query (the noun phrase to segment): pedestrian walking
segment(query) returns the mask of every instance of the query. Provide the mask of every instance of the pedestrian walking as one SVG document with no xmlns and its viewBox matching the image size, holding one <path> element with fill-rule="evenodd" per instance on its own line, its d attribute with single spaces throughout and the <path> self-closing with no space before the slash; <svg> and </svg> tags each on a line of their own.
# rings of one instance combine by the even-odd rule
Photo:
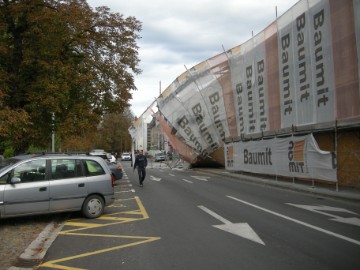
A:
<svg viewBox="0 0 360 270">
<path fill-rule="evenodd" d="M 141 187 L 143 186 L 143 182 L 145 179 L 146 175 L 147 159 L 145 155 L 144 156 L 142 149 L 137 156 L 136 156 L 134 164 L 134 171 L 135 171 L 136 166 L 138 170 L 139 182 Z"/>
</svg>

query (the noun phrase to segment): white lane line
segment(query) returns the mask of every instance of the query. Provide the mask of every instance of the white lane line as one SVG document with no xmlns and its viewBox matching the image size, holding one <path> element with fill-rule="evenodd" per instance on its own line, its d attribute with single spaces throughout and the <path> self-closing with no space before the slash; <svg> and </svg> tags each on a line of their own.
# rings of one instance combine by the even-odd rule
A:
<svg viewBox="0 0 360 270">
<path fill-rule="evenodd" d="M 117 192 L 114 192 L 117 194 L 122 193 L 135 192 L 135 190 L 134 189 L 130 189 L 130 190 L 121 191 Z"/>
<path fill-rule="evenodd" d="M 334 212 L 345 213 L 353 215 L 358 215 L 357 213 L 347 210 L 347 209 L 328 206 L 322 205 L 304 205 L 288 203 L 286 204 L 303 209 L 319 214 L 321 214 L 332 218 L 330 220 L 347 224 L 355 225 L 356 226 L 360 226 L 360 219 L 357 217 L 349 217 L 345 218 L 327 212 Z"/>
<path fill-rule="evenodd" d="M 161 181 L 162 178 L 158 178 L 154 176 L 153 177 L 151 174 L 150 179 L 154 181 L 159 181 L 157 182 Z"/>
<path fill-rule="evenodd" d="M 189 180 L 185 179 L 181 179 L 184 181 L 188 183 L 194 184 L 193 183 L 193 182 Z"/>
<path fill-rule="evenodd" d="M 122 188 L 120 189 L 128 187 L 132 187 L 132 184 L 125 184 L 119 185 L 121 184 L 116 184 L 115 187 L 118 188 Z"/>
<path fill-rule="evenodd" d="M 208 181 L 208 177 L 209 178 L 211 177 L 203 176 L 191 176 L 192 178 L 202 181 Z"/>
<path fill-rule="evenodd" d="M 250 203 L 231 196 L 226 196 L 229 198 L 242 203 L 253 207 L 266 212 L 285 219 L 299 224 L 315 230 L 319 231 L 338 238 L 355 244 L 360 246 L 360 241 L 341 235 L 324 229 L 310 224 L 284 215 L 267 209 Z"/>
</svg>

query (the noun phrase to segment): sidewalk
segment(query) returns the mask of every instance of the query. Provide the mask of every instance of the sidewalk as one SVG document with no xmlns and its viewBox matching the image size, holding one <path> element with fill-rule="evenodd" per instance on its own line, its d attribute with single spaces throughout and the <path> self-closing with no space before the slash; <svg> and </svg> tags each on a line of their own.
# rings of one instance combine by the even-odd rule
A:
<svg viewBox="0 0 360 270">
<path fill-rule="evenodd" d="M 290 179 L 275 179 L 275 177 L 259 175 L 259 176 L 254 175 L 250 175 L 238 172 L 226 171 L 225 169 L 213 168 L 195 168 L 191 170 L 200 171 L 208 173 L 215 174 L 221 176 L 227 176 L 236 179 L 240 181 L 245 181 L 257 184 L 267 185 L 276 187 L 281 188 L 299 191 L 332 198 L 348 200 L 360 203 L 360 189 L 344 187 L 339 187 L 337 192 L 335 183 L 331 184 L 313 183 L 310 181 L 299 180 L 295 180 L 294 182 Z"/>
</svg>

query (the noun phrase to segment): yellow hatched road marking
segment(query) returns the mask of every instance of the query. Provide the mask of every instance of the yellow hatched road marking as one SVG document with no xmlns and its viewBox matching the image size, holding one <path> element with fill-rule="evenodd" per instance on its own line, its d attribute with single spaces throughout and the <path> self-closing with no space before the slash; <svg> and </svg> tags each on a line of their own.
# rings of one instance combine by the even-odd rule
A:
<svg viewBox="0 0 360 270">
<path fill-rule="evenodd" d="M 117 199 L 114 201 L 126 201 L 133 200 L 136 198 L 129 198 L 125 199 Z"/>
<path fill-rule="evenodd" d="M 135 196 L 135 199 L 138 204 L 140 212 L 141 212 L 144 218 L 144 219 L 148 219 L 149 217 L 139 197 L 137 196 Z"/>
<path fill-rule="evenodd" d="M 121 212 L 121 214 L 138 215 L 143 215 L 144 216 L 142 212 L 139 210 L 135 210 L 133 211 L 129 211 Z"/>
<path fill-rule="evenodd" d="M 129 222 L 130 221 L 134 221 L 139 219 L 135 218 L 128 218 L 118 217 L 106 216 L 101 217 L 103 218 L 99 218 L 99 220 L 109 220 L 118 221 L 120 220 Z"/>
<path fill-rule="evenodd" d="M 150 218 L 149 217 L 139 197 L 135 195 L 135 197 L 130 199 L 137 201 L 136 202 L 137 204 L 139 209 L 135 210 L 119 212 L 110 214 L 108 215 L 103 215 L 95 220 L 114 221 L 114 223 L 109 223 L 103 224 L 95 223 L 75 222 L 74 220 L 66 222 L 65 226 L 79 227 L 77 229 L 73 229 L 67 230 L 59 233 L 61 234 L 65 234 L 68 232 L 83 230 L 102 227 L 109 226 L 121 223 L 136 221 L 146 219 Z M 120 217 L 122 216 L 120 215 L 138 215 L 142 217 L 136 218 Z"/>
<path fill-rule="evenodd" d="M 89 223 L 73 222 L 66 222 L 65 225 L 68 226 L 80 227 L 85 228 L 94 228 L 104 226 L 101 224 Z"/>
<path fill-rule="evenodd" d="M 131 236 L 118 236 L 119 238 L 134 239 L 144 239 L 144 240 L 131 243 L 117 246 L 109 248 L 81 254 L 60 259 L 47 262 L 44 263 L 40 265 L 40 267 L 44 267 L 60 269 L 73 270 L 85 270 L 82 268 L 76 268 L 59 265 L 58 263 L 60 263 L 76 259 L 94 255 L 125 248 L 138 245 L 143 244 L 161 239 L 160 237 L 153 237 Z M 92 235 L 88 235 L 86 236 L 90 236 Z"/>
<path fill-rule="evenodd" d="M 85 270 L 82 268 L 78 268 L 65 266 L 58 264 L 65 262 L 85 257 L 99 254 L 116 250 L 134 246 L 147 243 L 162 239 L 158 237 L 134 236 L 118 235 L 83 233 L 77 233 L 78 231 L 85 230 L 93 228 L 98 228 L 129 222 L 143 220 L 150 218 L 139 197 L 137 196 L 131 199 L 136 201 L 138 208 L 137 210 L 126 211 L 105 215 L 96 220 L 113 221 L 117 221 L 104 224 L 90 223 L 80 222 L 76 222 L 76 219 L 65 223 L 66 227 L 67 226 L 79 227 L 77 229 L 65 230 L 58 234 L 71 236 L 94 237 L 116 238 L 119 239 L 130 239 L 137 240 L 134 242 L 120 245 L 109 248 L 84 253 L 55 260 L 42 263 L 40 266 L 41 267 L 69 270 Z M 121 215 L 129 215 L 140 216 L 138 217 L 131 218 L 125 217 L 121 217 Z"/>
<path fill-rule="evenodd" d="M 124 219 L 117 222 L 108 223 L 99 225 L 98 227 L 94 227 L 94 228 L 98 228 L 110 226 L 120 224 L 129 222 L 133 221 L 137 221 L 141 219 Z M 63 231 L 62 231 L 58 234 L 64 235 L 70 233 L 68 232 L 80 231 L 84 230 L 91 229 L 90 227 L 82 227 L 75 229 L 71 229 Z M 64 224 L 67 225 L 67 223 Z"/>
<path fill-rule="evenodd" d="M 118 212 L 106 215 L 104 215 L 97 219 L 101 219 L 117 215 L 117 216 L 120 215 L 124 215 L 122 214 L 129 215 L 142 215 L 144 216 L 142 212 L 139 210 L 129 210 L 131 211 L 126 211 Z"/>
</svg>

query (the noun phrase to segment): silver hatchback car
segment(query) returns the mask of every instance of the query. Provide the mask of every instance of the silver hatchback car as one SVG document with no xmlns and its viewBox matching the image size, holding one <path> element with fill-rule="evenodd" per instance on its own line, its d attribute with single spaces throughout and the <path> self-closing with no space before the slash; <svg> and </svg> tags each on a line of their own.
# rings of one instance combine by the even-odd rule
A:
<svg viewBox="0 0 360 270">
<path fill-rule="evenodd" d="M 49 213 L 71 211 L 81 211 L 84 216 L 88 218 L 96 218 L 103 214 L 104 208 L 114 202 L 114 179 L 109 168 L 103 159 L 94 156 L 58 154 L 54 155 L 48 154 L 43 154 L 39 155 L 29 155 L 17 156 L 6 160 L 0 163 L 0 218 Z"/>
</svg>

